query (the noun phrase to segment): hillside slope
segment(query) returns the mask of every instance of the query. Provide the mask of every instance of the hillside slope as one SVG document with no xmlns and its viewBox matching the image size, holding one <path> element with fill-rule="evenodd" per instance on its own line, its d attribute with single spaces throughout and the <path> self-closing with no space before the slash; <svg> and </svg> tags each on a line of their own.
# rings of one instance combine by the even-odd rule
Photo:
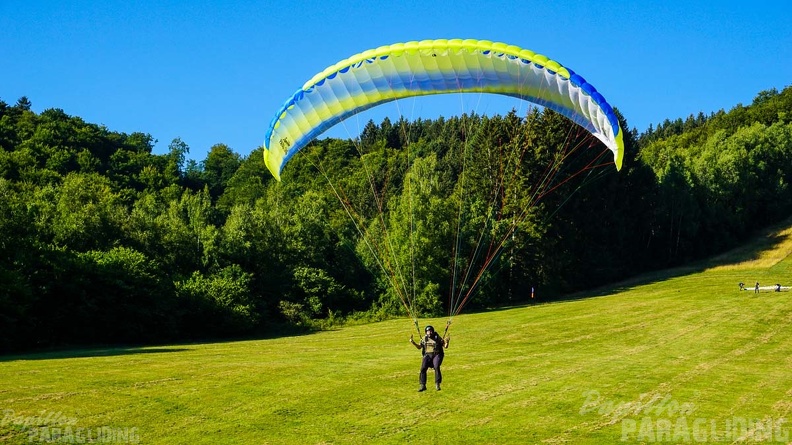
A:
<svg viewBox="0 0 792 445">
<path fill-rule="evenodd" d="M 15 443 L 76 440 L 78 433 L 117 442 L 161 443 L 452 443 L 577 443 L 735 441 L 750 439 L 789 442 L 788 420 L 792 415 L 792 292 L 739 292 L 738 282 L 792 284 L 791 229 L 783 228 L 760 237 L 754 244 L 714 259 L 695 270 L 663 272 L 570 301 L 458 316 L 450 329 L 452 340 L 443 367 L 445 382 L 441 392 L 416 393 L 419 355 L 407 342 L 412 329 L 409 320 L 396 320 L 301 336 L 266 340 L 162 347 L 77 351 L 0 358 L 0 441 Z M 443 327 L 446 320 L 424 320 Z"/>
</svg>

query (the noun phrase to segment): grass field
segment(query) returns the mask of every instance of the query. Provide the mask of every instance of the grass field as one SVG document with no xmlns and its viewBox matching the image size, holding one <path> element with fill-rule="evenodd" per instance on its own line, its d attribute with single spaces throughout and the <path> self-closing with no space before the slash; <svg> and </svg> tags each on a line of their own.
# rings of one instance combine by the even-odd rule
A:
<svg viewBox="0 0 792 445">
<path fill-rule="evenodd" d="M 443 367 L 443 391 L 416 392 L 420 355 L 408 342 L 412 323 L 403 319 L 287 338 L 221 343 L 72 351 L 0 358 L 0 442 L 21 443 L 57 442 L 150 443 L 328 444 L 357 443 L 565 443 L 576 444 L 722 442 L 790 442 L 792 414 L 792 292 L 739 292 L 737 283 L 792 284 L 791 230 L 783 230 L 761 237 L 756 243 L 696 267 L 658 273 L 563 301 L 456 317 L 451 329 L 452 339 Z M 444 326 L 444 319 L 422 321 Z"/>
</svg>

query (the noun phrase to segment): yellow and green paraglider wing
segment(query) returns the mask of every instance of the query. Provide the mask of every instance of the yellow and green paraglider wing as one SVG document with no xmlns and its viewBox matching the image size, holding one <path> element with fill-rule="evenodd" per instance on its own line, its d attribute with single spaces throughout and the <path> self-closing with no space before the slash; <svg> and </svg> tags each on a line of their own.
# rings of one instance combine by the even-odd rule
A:
<svg viewBox="0 0 792 445">
<path fill-rule="evenodd" d="M 339 62 L 316 75 L 287 100 L 272 120 L 265 137 L 265 163 L 274 176 L 280 181 L 280 172 L 289 159 L 312 140 L 334 125 L 350 116 L 383 103 L 403 98 L 433 94 L 474 92 L 499 94 L 520 98 L 559 112 L 587 130 L 613 151 L 616 168 L 621 169 L 623 153 L 623 136 L 613 109 L 596 89 L 573 71 L 544 56 L 512 45 L 482 40 L 441 39 L 398 43 L 366 51 Z"/>
</svg>

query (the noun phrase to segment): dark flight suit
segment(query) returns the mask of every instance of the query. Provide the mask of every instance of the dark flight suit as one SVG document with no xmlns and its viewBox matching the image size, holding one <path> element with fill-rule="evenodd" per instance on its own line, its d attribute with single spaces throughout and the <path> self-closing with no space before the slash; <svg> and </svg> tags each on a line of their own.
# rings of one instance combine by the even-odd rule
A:
<svg viewBox="0 0 792 445">
<path fill-rule="evenodd" d="M 434 368 L 436 386 L 442 382 L 442 376 L 440 368 L 444 357 L 444 351 L 443 349 L 444 341 L 435 331 L 432 337 L 427 335 L 422 339 L 420 344 L 422 350 L 423 358 L 420 372 L 419 381 L 422 386 L 425 386 L 427 379 L 427 371 L 429 367 Z"/>
</svg>

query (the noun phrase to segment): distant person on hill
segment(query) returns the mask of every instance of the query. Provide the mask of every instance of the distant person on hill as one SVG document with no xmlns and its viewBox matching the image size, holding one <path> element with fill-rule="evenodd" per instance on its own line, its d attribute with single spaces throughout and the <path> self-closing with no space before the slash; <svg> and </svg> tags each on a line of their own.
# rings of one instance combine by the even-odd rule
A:
<svg viewBox="0 0 792 445">
<path fill-rule="evenodd" d="M 759 293 L 759 282 L 756 282 L 755 287 L 755 293 Z"/>
<path fill-rule="evenodd" d="M 441 389 L 442 376 L 440 368 L 444 357 L 444 349 L 449 346 L 450 337 L 445 339 L 441 338 L 439 334 L 437 334 L 432 326 L 428 325 L 425 329 L 425 335 L 420 343 L 415 343 L 412 335 L 410 338 L 410 343 L 422 352 L 423 357 L 419 377 L 420 386 L 418 392 L 426 391 L 427 372 L 428 368 L 433 367 L 435 374 L 436 391 Z"/>
</svg>

